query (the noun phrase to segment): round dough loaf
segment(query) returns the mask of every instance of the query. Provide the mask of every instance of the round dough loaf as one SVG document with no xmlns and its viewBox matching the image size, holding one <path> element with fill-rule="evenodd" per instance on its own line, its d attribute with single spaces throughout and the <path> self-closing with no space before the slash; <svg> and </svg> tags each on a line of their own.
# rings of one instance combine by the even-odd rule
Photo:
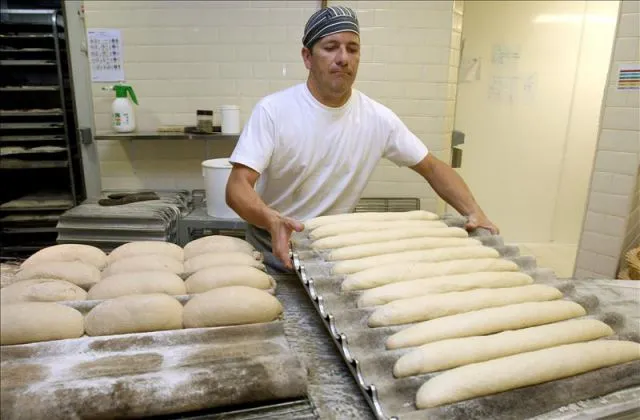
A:
<svg viewBox="0 0 640 420">
<path fill-rule="evenodd" d="M 60 261 L 44 261 L 44 262 L 32 265 L 18 271 L 15 276 L 15 281 L 20 281 L 36 279 L 51 279 L 64 280 L 72 283 L 86 290 L 101 280 L 100 272 L 95 266 L 85 263 L 77 261 L 62 262 Z"/>
<path fill-rule="evenodd" d="M 107 263 L 107 255 L 100 249 L 93 246 L 81 244 L 58 244 L 41 249 L 28 258 L 21 264 L 21 268 L 25 268 L 51 261 L 60 262 L 72 262 L 76 261 L 92 265 L 99 270 L 103 269 Z"/>
<path fill-rule="evenodd" d="M 304 222 L 305 230 L 312 230 L 320 226 L 329 224 L 352 221 L 381 221 L 404 220 L 438 220 L 439 218 L 436 214 L 422 210 L 412 210 L 414 211 L 396 212 L 359 212 L 339 214 L 321 216 L 310 219 Z"/>
<path fill-rule="evenodd" d="M 241 252 L 255 256 L 259 254 L 253 246 L 248 242 L 236 237 L 221 235 L 211 235 L 197 239 L 186 244 L 184 248 L 184 255 L 187 260 L 202 254 L 216 252 Z"/>
<path fill-rule="evenodd" d="M 200 328 L 259 323 L 272 321 L 278 318 L 283 311 L 283 307 L 277 298 L 262 290 L 245 286 L 231 286 L 211 290 L 194 296 L 184 307 L 184 327 L 189 328 Z"/>
<path fill-rule="evenodd" d="M 136 256 L 153 254 L 158 255 L 165 255 L 181 262 L 184 260 L 184 252 L 182 248 L 176 244 L 168 242 L 158 241 L 134 241 L 119 246 L 111 251 L 108 256 L 108 260 L 109 264 L 117 260 Z"/>
<path fill-rule="evenodd" d="M 150 294 L 161 293 L 174 296 L 186 294 L 186 287 L 184 282 L 181 277 L 174 273 L 166 271 L 141 271 L 137 272 L 116 274 L 105 278 L 89 290 L 87 298 L 92 300 L 107 299 L 128 295 Z"/>
<path fill-rule="evenodd" d="M 449 227 L 445 222 L 434 220 L 393 220 L 389 221 L 362 221 L 342 222 L 324 225 L 317 228 L 309 232 L 309 238 L 316 240 L 332 236 L 349 233 L 362 232 L 403 228 L 426 228 Z"/>
<path fill-rule="evenodd" d="M 108 265 L 102 272 L 102 278 L 104 278 L 118 274 L 129 273 L 144 271 L 165 271 L 180 275 L 184 272 L 184 266 L 182 262 L 163 254 L 148 254 L 119 259 Z"/>
<path fill-rule="evenodd" d="M 178 300 L 165 294 L 147 294 L 141 295 L 123 296 L 104 301 L 92 309 L 85 317 L 85 328 L 87 335 L 94 336 L 134 333 L 181 329 L 182 325 L 183 306 Z"/>
<path fill-rule="evenodd" d="M 74 284 L 63 280 L 47 279 L 34 279 L 15 283 L 0 290 L 0 303 L 7 304 L 21 302 L 49 302 L 64 301 L 85 300 L 87 295 L 85 290 Z"/>
<path fill-rule="evenodd" d="M 257 259 L 252 255 L 240 252 L 223 252 L 221 253 L 207 253 L 198 255 L 188 260 L 184 264 L 185 273 L 191 274 L 206 268 L 223 265 L 240 266 L 250 266 L 262 270 L 266 269 L 260 258 Z"/>
<path fill-rule="evenodd" d="M 199 271 L 188 277 L 185 282 L 188 294 L 202 293 L 212 289 L 230 286 L 245 286 L 264 290 L 273 288 L 275 285 L 275 280 L 268 274 L 254 267 L 242 266 L 214 266 Z"/>
<path fill-rule="evenodd" d="M 81 337 L 84 333 L 83 316 L 78 310 L 61 304 L 46 302 L 22 302 L 0 306 L 0 344 L 4 345 L 23 344 L 37 342 Z"/>
</svg>

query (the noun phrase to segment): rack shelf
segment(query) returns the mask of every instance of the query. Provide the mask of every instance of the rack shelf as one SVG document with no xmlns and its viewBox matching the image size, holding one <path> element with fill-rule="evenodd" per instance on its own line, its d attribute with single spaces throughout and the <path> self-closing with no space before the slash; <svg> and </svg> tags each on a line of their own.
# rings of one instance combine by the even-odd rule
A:
<svg viewBox="0 0 640 420">
<path fill-rule="evenodd" d="M 85 188 L 73 97 L 73 89 L 62 8 L 62 0 L 52 0 L 30 8 L 13 9 L 2 7 L 3 26 L 0 30 L 0 65 L 4 68 L 0 78 L 0 142 L 2 158 L 0 162 L 0 175 L 12 182 L 4 182 L 0 194 L 0 244 L 3 255 L 30 252 L 56 243 L 57 232 L 56 225 L 60 214 L 73 207 L 86 198 Z"/>
<path fill-rule="evenodd" d="M 59 91 L 61 86 L 49 85 L 33 85 L 31 86 L 4 86 L 0 87 L 0 91 L 9 92 L 15 92 L 36 91 Z"/>
</svg>

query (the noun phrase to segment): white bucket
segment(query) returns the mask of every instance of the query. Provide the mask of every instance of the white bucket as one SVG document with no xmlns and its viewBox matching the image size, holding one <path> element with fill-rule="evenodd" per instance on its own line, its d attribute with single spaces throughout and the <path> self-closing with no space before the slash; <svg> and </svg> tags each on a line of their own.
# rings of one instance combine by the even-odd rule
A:
<svg viewBox="0 0 640 420">
<path fill-rule="evenodd" d="M 240 113 L 239 106 L 233 105 L 223 105 L 219 107 L 220 118 L 221 120 L 221 134 L 240 134 Z"/>
<path fill-rule="evenodd" d="M 207 213 L 209 216 L 222 219 L 241 219 L 226 203 L 225 196 L 226 185 L 232 168 L 228 158 L 219 158 L 207 160 L 202 162 L 202 169 L 204 180 L 206 193 Z"/>
</svg>

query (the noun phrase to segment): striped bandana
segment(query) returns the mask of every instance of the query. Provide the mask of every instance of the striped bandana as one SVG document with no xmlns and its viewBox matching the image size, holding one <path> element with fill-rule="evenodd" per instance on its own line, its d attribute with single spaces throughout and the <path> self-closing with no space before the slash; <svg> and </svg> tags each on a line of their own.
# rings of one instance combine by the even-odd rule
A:
<svg viewBox="0 0 640 420">
<path fill-rule="evenodd" d="M 326 36 L 341 32 L 352 32 L 359 35 L 359 25 L 357 17 L 355 13 L 351 8 L 340 6 L 330 6 L 317 11 L 310 17 L 305 26 L 304 35 L 302 41 L 304 47 L 311 48 L 316 41 Z"/>
</svg>

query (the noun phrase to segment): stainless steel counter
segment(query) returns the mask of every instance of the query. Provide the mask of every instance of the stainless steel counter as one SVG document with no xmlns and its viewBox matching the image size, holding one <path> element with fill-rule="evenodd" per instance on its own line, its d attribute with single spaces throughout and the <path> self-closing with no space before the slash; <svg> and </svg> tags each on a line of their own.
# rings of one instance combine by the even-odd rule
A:
<svg viewBox="0 0 640 420">
<path fill-rule="evenodd" d="M 239 134 L 224 134 L 218 133 L 206 134 L 202 134 L 175 132 L 140 131 L 139 131 L 129 133 L 99 132 L 95 135 L 94 139 L 98 141 L 101 140 L 200 140 L 223 141 L 237 141 L 239 137 Z"/>
</svg>

